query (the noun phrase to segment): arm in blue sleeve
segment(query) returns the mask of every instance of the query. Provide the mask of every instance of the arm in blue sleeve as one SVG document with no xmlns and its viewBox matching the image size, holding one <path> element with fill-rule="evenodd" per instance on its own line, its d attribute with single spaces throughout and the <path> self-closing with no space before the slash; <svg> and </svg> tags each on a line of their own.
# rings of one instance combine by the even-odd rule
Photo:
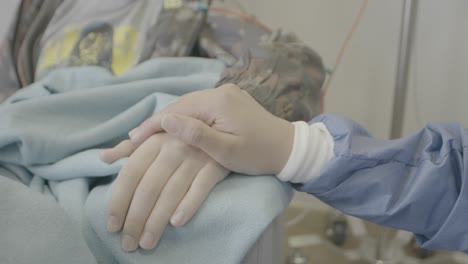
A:
<svg viewBox="0 0 468 264">
<path fill-rule="evenodd" d="M 294 185 L 297 189 L 314 195 L 326 203 L 348 214 L 382 225 L 413 232 L 421 245 L 425 248 L 468 251 L 468 199 L 467 170 L 468 160 L 464 155 L 468 145 L 468 130 L 456 123 L 430 124 L 410 136 L 396 140 L 381 140 L 371 137 L 367 131 L 351 120 L 331 115 L 321 115 L 311 122 L 324 122 L 334 140 L 334 156 L 319 176 L 304 184 Z"/>
</svg>

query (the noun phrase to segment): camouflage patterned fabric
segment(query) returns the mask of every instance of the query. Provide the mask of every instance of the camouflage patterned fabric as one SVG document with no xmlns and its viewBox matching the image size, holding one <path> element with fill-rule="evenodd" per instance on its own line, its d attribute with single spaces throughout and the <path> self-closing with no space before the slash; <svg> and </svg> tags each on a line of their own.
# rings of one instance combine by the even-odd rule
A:
<svg viewBox="0 0 468 264">
<path fill-rule="evenodd" d="M 325 78 L 324 66 L 318 54 L 297 40 L 295 36 L 276 31 L 260 42 L 253 48 L 246 48 L 241 59 L 233 66 L 225 71 L 218 85 L 226 83 L 234 83 L 248 92 L 269 111 L 277 116 L 290 121 L 296 121 L 301 120 L 308 121 L 320 113 L 321 88 Z"/>
<path fill-rule="evenodd" d="M 10 32 L 0 49 L 0 102 L 9 96 L 12 92 L 33 82 L 46 72 L 56 68 L 85 65 L 96 65 L 107 68 L 116 75 L 121 74 L 137 63 L 156 57 L 198 56 L 220 59 L 228 66 L 218 84 L 233 83 L 246 90 L 270 112 L 289 121 L 308 120 L 319 113 L 321 89 L 325 76 L 324 69 L 320 56 L 293 35 L 278 31 L 271 32 L 262 25 L 251 19 L 231 1 L 211 0 L 141 0 L 137 1 L 123 0 L 101 1 L 59 0 L 50 1 L 36 0 L 23 0 Z M 94 18 L 87 9 L 99 8 Z M 83 13 L 88 19 L 83 22 Z M 161 6 L 160 11 L 153 7 Z M 128 51 L 135 52 L 129 55 Z"/>
</svg>

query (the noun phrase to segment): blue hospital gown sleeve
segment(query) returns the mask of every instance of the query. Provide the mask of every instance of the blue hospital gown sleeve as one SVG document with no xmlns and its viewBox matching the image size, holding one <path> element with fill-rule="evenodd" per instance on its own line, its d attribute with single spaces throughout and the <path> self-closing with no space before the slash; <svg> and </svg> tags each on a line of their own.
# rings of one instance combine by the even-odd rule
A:
<svg viewBox="0 0 468 264">
<path fill-rule="evenodd" d="M 354 121 L 333 115 L 320 115 L 310 123 L 322 122 L 326 126 L 334 140 L 333 156 L 317 176 L 304 183 L 292 185 L 298 190 L 314 195 L 324 202 L 348 214 L 382 225 L 413 232 L 421 245 L 428 249 L 438 249 L 468 251 L 468 200 L 467 169 L 468 161 L 465 154 L 468 144 L 468 131 L 458 123 L 447 123 L 429 124 L 422 129 L 406 137 L 395 140 L 384 140 L 373 138 L 367 131 Z"/>
</svg>

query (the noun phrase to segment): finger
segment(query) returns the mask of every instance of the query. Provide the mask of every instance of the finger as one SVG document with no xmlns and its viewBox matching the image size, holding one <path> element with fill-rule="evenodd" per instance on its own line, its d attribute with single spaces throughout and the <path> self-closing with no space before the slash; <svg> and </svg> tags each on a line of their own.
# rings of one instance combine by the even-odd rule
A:
<svg viewBox="0 0 468 264">
<path fill-rule="evenodd" d="M 118 145 L 113 148 L 109 149 L 105 149 L 101 151 L 100 155 L 100 159 L 104 162 L 109 163 L 111 163 L 122 158 L 130 156 L 130 154 L 134 152 L 135 148 L 136 149 L 134 144 L 129 140 L 125 140 L 121 142 Z"/>
<path fill-rule="evenodd" d="M 189 188 L 191 183 L 203 165 L 191 162 L 184 162 L 169 180 L 160 195 L 153 210 L 146 223 L 143 235 L 140 240 L 140 246 L 145 249 L 152 249 L 156 246 L 166 227 L 169 223 L 170 218 Z"/>
<path fill-rule="evenodd" d="M 196 176 L 187 193 L 176 209 L 170 220 L 171 224 L 177 227 L 185 225 L 193 216 L 198 210 L 206 199 L 213 188 L 229 174 L 229 171 L 214 161 L 205 165 Z"/>
<path fill-rule="evenodd" d="M 201 99 L 207 100 L 210 94 L 208 89 L 202 91 L 192 92 L 181 97 L 176 101 L 168 105 L 161 111 L 146 120 L 139 126 L 131 131 L 129 134 L 131 141 L 136 144 L 140 144 L 153 134 L 163 131 L 161 126 L 161 122 L 164 116 L 169 113 L 174 113 L 189 116 L 196 119 L 199 119 L 207 123 L 211 121 L 211 115 L 207 115 L 206 113 L 211 113 L 209 104 L 202 104 Z"/>
<path fill-rule="evenodd" d="M 161 110 L 163 111 L 157 113 L 151 117 L 145 120 L 141 125 L 134 129 L 129 132 L 129 136 L 131 141 L 135 144 L 139 145 L 152 135 L 157 133 L 163 131 L 163 130 L 160 125 L 160 123 L 161 119 L 164 114 L 164 110 Z"/>
<path fill-rule="evenodd" d="M 139 148 L 131 155 L 126 163 L 120 171 L 115 181 L 115 182 L 111 197 L 108 212 L 108 220 L 107 227 L 109 232 L 116 232 L 120 230 L 122 226 L 135 190 L 148 167 L 149 167 L 156 157 L 159 151 L 159 145 L 153 136 L 152 138 L 148 139 L 154 141 L 154 144 L 146 144 Z"/>
<path fill-rule="evenodd" d="M 146 172 L 135 191 L 125 222 L 122 234 L 122 248 L 127 251 L 134 251 L 138 246 L 138 242 L 146 222 L 155 205 L 161 191 L 171 176 L 183 162 L 179 154 L 182 153 L 171 150 L 162 149 L 159 155 Z"/>
<path fill-rule="evenodd" d="M 162 126 L 167 133 L 175 136 L 186 143 L 201 149 L 214 159 L 220 163 L 223 164 L 226 153 L 229 153 L 233 146 L 236 138 L 234 135 L 220 132 L 210 127 L 203 122 L 199 120 L 184 116 L 172 114 L 167 114 L 161 122 Z"/>
</svg>

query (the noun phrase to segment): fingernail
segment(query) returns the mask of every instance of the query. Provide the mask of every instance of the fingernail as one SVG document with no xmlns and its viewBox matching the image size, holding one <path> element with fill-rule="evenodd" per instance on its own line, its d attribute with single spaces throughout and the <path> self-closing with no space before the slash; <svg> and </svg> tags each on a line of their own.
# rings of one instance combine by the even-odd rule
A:
<svg viewBox="0 0 468 264">
<path fill-rule="evenodd" d="M 120 228 L 120 222 L 117 217 L 113 216 L 111 216 L 108 218 L 107 227 L 108 231 L 111 232 L 117 232 Z"/>
<path fill-rule="evenodd" d="M 138 128 L 134 128 L 136 129 L 131 130 L 128 134 L 131 141 L 135 142 L 139 140 L 140 134 L 140 132 Z"/>
<path fill-rule="evenodd" d="M 101 150 L 99 154 L 100 160 L 104 162 L 105 163 L 110 163 L 108 159 L 107 158 L 106 154 L 107 150 Z"/>
<path fill-rule="evenodd" d="M 140 241 L 140 246 L 143 248 L 148 250 L 153 248 L 155 243 L 155 236 L 150 232 L 145 232 L 143 236 Z"/>
<path fill-rule="evenodd" d="M 132 137 L 135 133 L 137 129 L 138 128 L 135 128 L 131 130 L 128 134 L 131 139 Z"/>
<path fill-rule="evenodd" d="M 122 241 L 122 249 L 128 252 L 133 251 L 137 249 L 138 245 L 137 241 L 131 236 L 129 235 L 124 235 Z"/>
<path fill-rule="evenodd" d="M 174 226 L 180 226 L 184 224 L 185 216 L 184 212 L 182 211 L 178 211 L 172 216 L 171 220 L 171 224 Z"/>
<path fill-rule="evenodd" d="M 179 127 L 178 122 L 178 118 L 172 115 L 166 115 L 163 119 L 161 123 L 161 125 L 166 132 L 171 133 L 175 133 L 178 131 Z"/>
</svg>

